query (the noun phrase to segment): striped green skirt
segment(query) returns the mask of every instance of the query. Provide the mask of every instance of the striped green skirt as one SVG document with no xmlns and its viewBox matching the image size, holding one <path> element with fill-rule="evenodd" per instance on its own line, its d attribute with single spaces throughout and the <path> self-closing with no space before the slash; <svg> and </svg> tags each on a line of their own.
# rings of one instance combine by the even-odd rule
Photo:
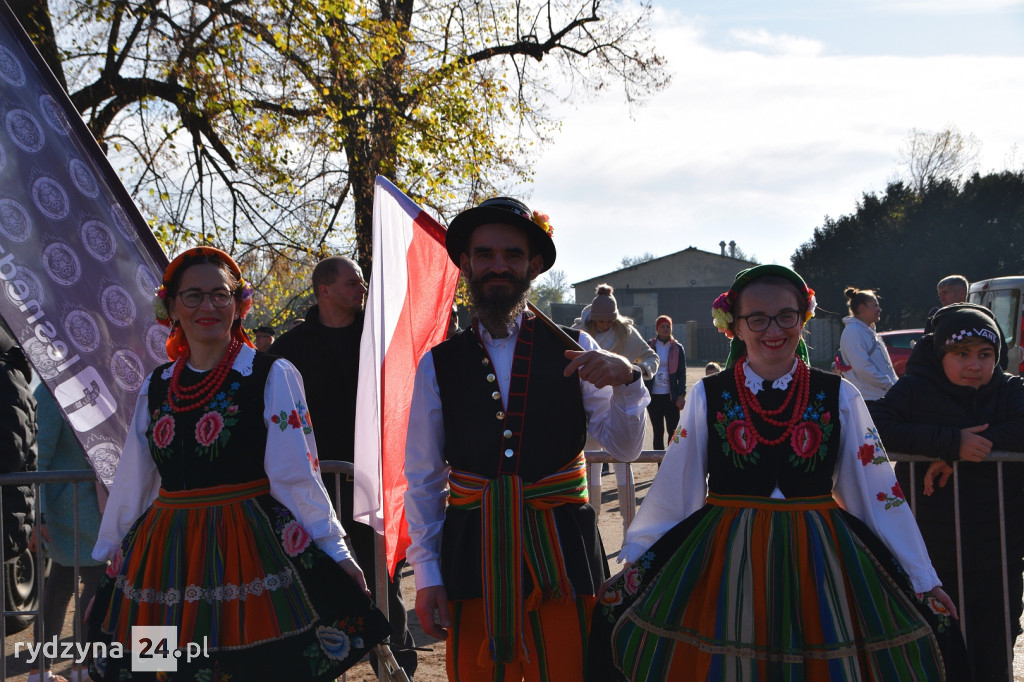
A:
<svg viewBox="0 0 1024 682">
<path fill-rule="evenodd" d="M 953 673 L 963 664 L 963 643 L 956 625 L 932 598 L 917 599 L 907 578 L 886 548 L 859 520 L 839 508 L 831 497 L 780 500 L 710 495 L 706 506 L 671 530 L 634 564 L 598 601 L 593 620 L 587 680 L 731 680 L 934 681 L 968 679 Z"/>
</svg>

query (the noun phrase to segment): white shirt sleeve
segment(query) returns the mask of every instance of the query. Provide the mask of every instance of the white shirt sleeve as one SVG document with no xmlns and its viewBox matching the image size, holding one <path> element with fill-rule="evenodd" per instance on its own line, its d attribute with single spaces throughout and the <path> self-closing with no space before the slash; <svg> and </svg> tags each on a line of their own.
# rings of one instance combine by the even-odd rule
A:
<svg viewBox="0 0 1024 682">
<path fill-rule="evenodd" d="M 414 569 L 416 590 L 443 584 L 440 565 L 440 546 L 446 505 L 448 497 L 448 478 L 450 468 L 443 459 L 444 431 L 441 401 L 432 352 L 428 352 L 420 359 L 415 378 L 408 427 L 405 474 L 408 486 L 405 496 L 406 517 L 411 543 L 407 551 L 407 559 Z"/>
<path fill-rule="evenodd" d="M 148 392 L 152 374 L 144 382 L 136 403 L 135 410 L 118 464 L 114 480 L 110 488 L 96 543 L 91 554 L 94 560 L 107 561 L 114 557 L 126 533 L 157 497 L 161 484 L 161 478 L 150 452 L 146 433 L 150 420 L 148 401 Z"/>
<path fill-rule="evenodd" d="M 320 549 L 337 562 L 352 557 L 344 540 L 345 532 L 334 510 L 321 478 L 313 428 L 310 422 L 300 373 L 288 360 L 278 358 L 272 366 L 266 383 L 264 395 L 264 422 L 267 427 L 267 438 L 264 465 L 271 487 L 271 495 L 289 509 Z"/>
<path fill-rule="evenodd" d="M 588 430 L 591 436 L 601 443 L 606 451 L 613 455 L 618 461 L 629 462 L 637 459 L 643 447 L 646 425 L 646 407 L 650 401 L 649 392 L 641 379 L 630 384 L 599 388 L 586 381 L 580 381 L 584 408 L 588 418 Z M 585 350 L 599 350 L 596 341 L 585 332 L 580 332 L 579 344 Z"/>
<path fill-rule="evenodd" d="M 842 439 L 838 461 L 833 476 L 833 495 L 840 505 L 867 525 L 883 542 L 896 558 L 909 576 L 915 592 L 924 592 L 942 584 L 933 568 L 924 542 L 908 503 L 899 487 L 893 470 L 862 398 L 855 388 L 843 379 L 840 391 L 839 404 Z"/>
<path fill-rule="evenodd" d="M 620 563 L 625 561 L 634 562 L 671 528 L 703 507 L 707 496 L 707 454 L 708 440 L 706 415 L 707 401 L 703 382 L 697 382 L 689 392 L 676 435 L 671 437 L 663 462 L 636 516 L 627 531 L 618 559 Z"/>
</svg>

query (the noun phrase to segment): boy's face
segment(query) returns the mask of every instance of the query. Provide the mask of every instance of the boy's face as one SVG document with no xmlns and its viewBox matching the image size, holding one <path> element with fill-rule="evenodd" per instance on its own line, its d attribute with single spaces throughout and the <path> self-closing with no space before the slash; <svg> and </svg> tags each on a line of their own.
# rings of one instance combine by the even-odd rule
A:
<svg viewBox="0 0 1024 682">
<path fill-rule="evenodd" d="M 995 349 L 990 344 L 978 341 L 970 343 L 960 350 L 945 353 L 942 358 L 942 366 L 948 380 L 955 385 L 978 388 L 987 383 L 992 377 L 996 364 L 996 358 Z"/>
</svg>

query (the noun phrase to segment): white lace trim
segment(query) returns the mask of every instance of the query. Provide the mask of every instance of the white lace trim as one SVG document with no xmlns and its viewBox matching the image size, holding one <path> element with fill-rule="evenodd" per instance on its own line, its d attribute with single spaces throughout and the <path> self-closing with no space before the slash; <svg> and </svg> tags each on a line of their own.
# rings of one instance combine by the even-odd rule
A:
<svg viewBox="0 0 1024 682">
<path fill-rule="evenodd" d="M 762 390 L 765 380 L 754 372 L 750 366 L 749 361 L 745 361 L 744 368 L 745 380 L 745 384 L 752 394 L 756 395 Z M 789 372 L 775 380 L 772 384 L 772 388 L 780 390 L 787 390 L 791 381 L 792 381 L 798 360 L 794 359 L 793 365 Z"/>
<path fill-rule="evenodd" d="M 230 583 L 212 588 L 191 584 L 183 590 L 172 588 L 166 591 L 159 591 L 152 588 L 138 589 L 128 583 L 125 575 L 119 575 L 116 581 L 116 586 L 127 599 L 141 603 L 153 603 L 171 605 L 179 604 L 183 597 L 186 602 L 207 601 L 222 601 L 245 600 L 249 595 L 260 596 L 263 592 L 289 588 L 294 580 L 293 568 L 286 568 L 281 573 L 273 574 L 239 585 Z"/>
</svg>

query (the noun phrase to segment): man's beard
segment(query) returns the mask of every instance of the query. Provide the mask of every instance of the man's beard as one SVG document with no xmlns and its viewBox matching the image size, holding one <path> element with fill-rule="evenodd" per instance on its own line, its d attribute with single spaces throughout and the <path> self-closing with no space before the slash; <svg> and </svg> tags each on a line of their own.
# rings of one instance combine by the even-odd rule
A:
<svg viewBox="0 0 1024 682">
<path fill-rule="evenodd" d="M 511 272 L 499 275 L 488 274 L 475 279 L 470 271 L 468 283 L 470 302 L 477 317 L 485 328 L 506 328 L 512 324 L 525 307 L 531 282 L 528 276 L 521 277 Z M 494 281 L 505 281 L 512 285 L 511 289 L 495 288 L 485 291 L 485 284 Z"/>
</svg>

